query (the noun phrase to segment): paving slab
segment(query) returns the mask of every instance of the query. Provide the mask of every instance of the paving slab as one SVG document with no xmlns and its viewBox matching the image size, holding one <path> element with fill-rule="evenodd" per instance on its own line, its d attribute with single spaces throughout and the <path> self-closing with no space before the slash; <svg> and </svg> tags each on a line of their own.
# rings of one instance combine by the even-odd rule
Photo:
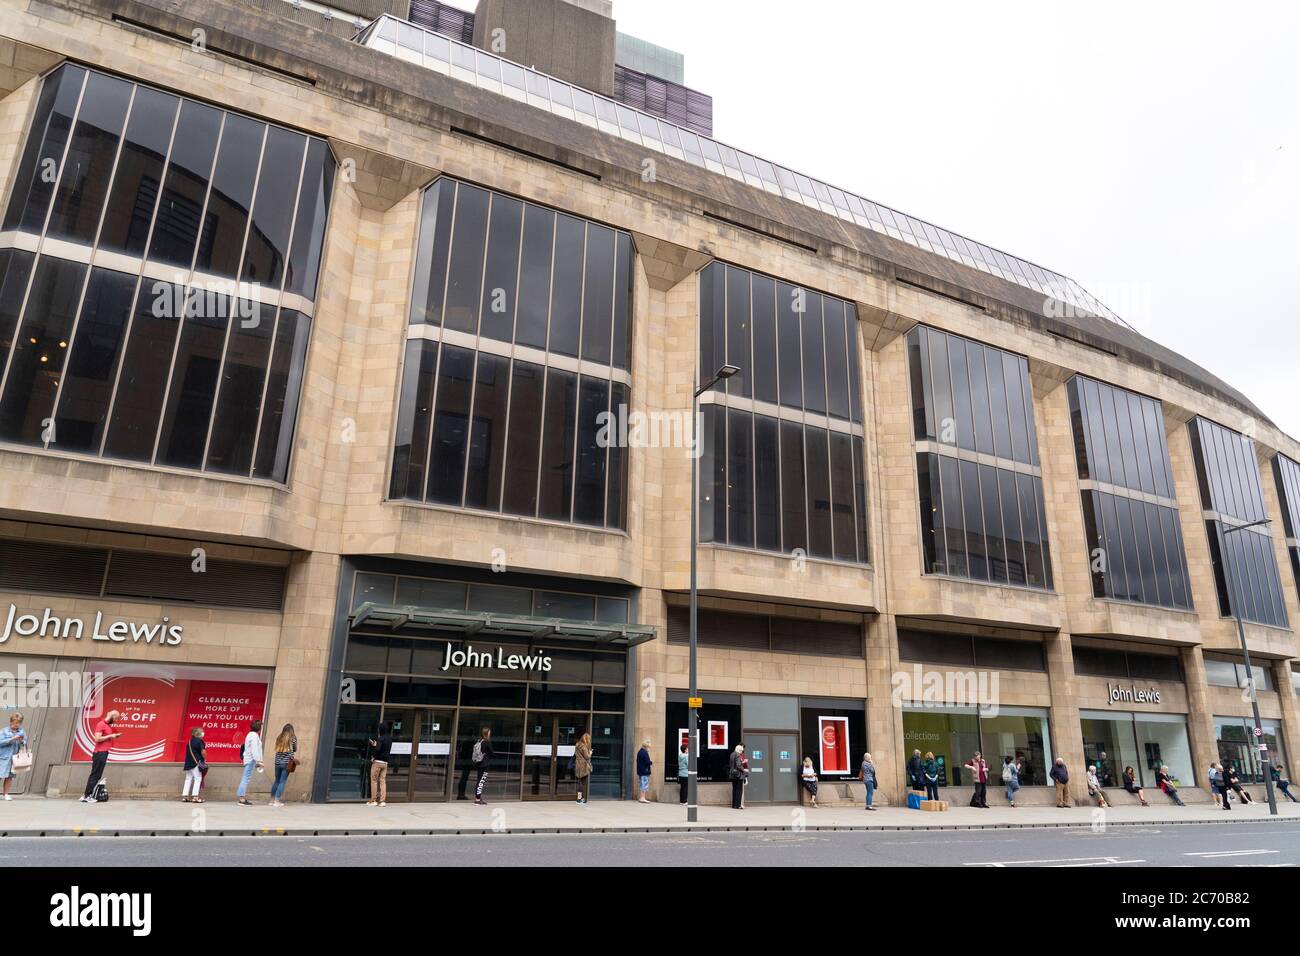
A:
<svg viewBox="0 0 1300 956">
<path fill-rule="evenodd" d="M 871 813 L 859 807 L 752 806 L 742 810 L 702 805 L 697 823 L 687 823 L 685 807 L 673 804 L 610 800 L 578 805 L 573 802 L 511 802 L 476 806 L 469 802 L 430 804 L 393 804 L 380 808 L 351 803 L 236 806 L 233 802 L 209 802 L 199 805 L 168 801 L 118 799 L 99 804 L 41 797 L 20 797 L 0 804 L 0 837 L 41 836 L 401 835 L 796 830 L 908 830 L 1059 827 L 1161 826 L 1218 822 L 1300 824 L 1300 804 L 1281 803 L 1278 817 L 1270 819 L 1267 806 L 1260 803 L 1226 812 L 1211 805 L 1183 807 L 1114 807 L 1102 813 L 1091 807 L 953 808 L 946 812 L 927 812 L 887 806 Z"/>
</svg>

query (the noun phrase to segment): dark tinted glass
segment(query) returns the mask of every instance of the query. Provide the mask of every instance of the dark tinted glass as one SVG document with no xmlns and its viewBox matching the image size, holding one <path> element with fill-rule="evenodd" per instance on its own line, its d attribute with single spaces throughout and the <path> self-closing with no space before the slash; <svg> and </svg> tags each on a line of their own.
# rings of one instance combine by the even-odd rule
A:
<svg viewBox="0 0 1300 956">
<path fill-rule="evenodd" d="M 832 416 L 847 419 L 850 413 L 849 402 L 848 361 L 844 312 L 844 302 L 830 297 L 823 297 L 826 348 L 826 366 L 828 410 Z"/>
<path fill-rule="evenodd" d="M 85 243 L 91 243 L 96 235 L 131 96 L 132 84 L 103 74 L 93 73 L 88 78 L 59 181 L 47 229 L 47 235 Z"/>
<path fill-rule="evenodd" d="M 1001 516 L 1005 538 L 1004 555 L 1007 575 L 1006 579 L 1009 583 L 1023 585 L 1027 583 L 1024 537 L 1021 524 L 1015 473 L 1002 469 L 996 469 L 997 493 L 1001 508 Z"/>
<path fill-rule="evenodd" d="M 184 312 L 182 292 L 178 286 L 142 280 L 123 360 L 105 447 L 105 455 L 139 461 L 151 461 L 178 332 Z"/>
<path fill-rule="evenodd" d="M 413 285 L 413 307 L 411 319 L 412 324 L 441 325 L 443 312 L 456 186 L 452 180 L 439 180 L 424 193 Z"/>
<path fill-rule="evenodd" d="M 511 514 L 532 515 L 536 514 L 538 472 L 543 404 L 545 371 L 542 366 L 515 360 L 512 371 L 511 401 L 507 451 L 507 465 L 504 478 L 503 510 Z"/>
<path fill-rule="evenodd" d="M 572 491 L 577 395 L 577 378 L 573 373 L 551 367 L 547 372 L 546 396 L 543 422 L 540 472 L 539 517 L 568 521 L 572 514 Z"/>
<path fill-rule="evenodd" d="M 196 269 L 231 277 L 238 276 L 260 155 L 266 131 L 265 125 L 235 114 L 226 114 L 215 166 L 212 175 L 212 184 L 200 232 Z"/>
<path fill-rule="evenodd" d="M 311 321 L 305 314 L 281 308 L 277 323 L 275 341 L 268 377 L 254 469 L 254 476 L 285 482 L 288 475 L 288 466 L 302 388 Z M 425 431 L 420 431 L 421 441 L 426 442 Z"/>
<path fill-rule="evenodd" d="M 781 465 L 777 420 L 766 416 L 756 415 L 754 419 L 754 452 L 753 457 L 755 497 L 755 544 L 759 549 L 781 551 L 780 521 L 781 497 L 780 471 Z"/>
<path fill-rule="evenodd" d="M 485 190 L 461 183 L 457 189 L 454 224 L 451 240 L 451 254 L 447 282 L 446 304 L 443 325 L 447 328 L 473 334 L 478 332 L 478 309 L 481 301 L 484 254 L 490 193 Z"/>
<path fill-rule="evenodd" d="M 59 400 L 53 446 L 61 449 L 98 454 L 113 390 L 114 378 L 134 300 L 136 277 L 102 269 L 96 269 L 92 272 L 78 323 Z"/>
<path fill-rule="evenodd" d="M 0 406 L 0 438 L 30 444 L 42 443 L 52 414 L 86 273 L 86 265 L 43 257 L 37 264 L 23 317 L 13 348 Z"/>
<path fill-rule="evenodd" d="M 702 410 L 702 447 L 699 468 L 699 534 L 702 541 L 727 541 L 726 518 L 726 428 L 725 407 L 707 404 Z"/>
<path fill-rule="evenodd" d="M 859 333 L 856 308 L 850 303 L 846 303 L 846 317 L 850 387 L 850 412 L 852 421 L 860 424 L 863 420 L 861 404 L 862 389 L 860 365 Z"/>
<path fill-rule="evenodd" d="M 513 338 L 523 211 L 523 205 L 520 201 L 500 195 L 492 195 L 481 308 L 480 335 L 500 341 L 511 342 Z"/>
<path fill-rule="evenodd" d="M 570 216 L 559 214 L 556 221 L 555 252 L 551 293 L 551 309 L 549 350 L 566 356 L 578 356 L 579 345 L 585 240 L 585 227 L 583 222 Z"/>
<path fill-rule="evenodd" d="M 498 510 L 501 498 L 501 485 L 506 443 L 510 373 L 510 359 L 480 352 L 474 391 L 474 412 L 470 435 L 465 496 L 465 507 Z"/>
<path fill-rule="evenodd" d="M 99 239 L 100 248 L 139 255 L 143 252 L 158 199 L 163 170 L 179 105 L 178 98 L 147 88 L 137 86 Z"/>
<path fill-rule="evenodd" d="M 158 463 L 195 469 L 203 463 L 204 453 L 230 317 L 229 301 L 223 297 L 200 294 L 187 297 L 185 318 L 182 324 L 156 458 Z"/>
<path fill-rule="evenodd" d="M 336 168 L 333 155 L 326 141 L 312 138 L 308 143 L 302 178 L 299 190 L 285 285 L 285 292 L 314 298 L 323 250 L 323 242 Z"/>
<path fill-rule="evenodd" d="M 825 369 L 825 342 L 823 322 L 822 297 L 815 293 L 805 292 L 805 310 L 801 318 L 803 358 L 804 400 L 806 410 L 819 413 L 827 411 Z"/>
<path fill-rule="evenodd" d="M 848 434 L 832 431 L 829 435 L 832 514 L 833 548 L 836 560 L 847 561 L 857 561 L 858 536 L 854 512 L 853 464 L 851 439 Z"/>
<path fill-rule="evenodd" d="M 583 305 L 581 354 L 583 359 L 605 364 L 610 362 L 612 326 L 614 279 L 615 231 L 595 224 L 588 224 Z"/>
<path fill-rule="evenodd" d="M 929 347 L 929 369 L 933 392 L 933 414 L 925 417 L 933 420 L 934 435 L 941 444 L 955 447 L 957 443 L 957 433 L 947 339 L 946 335 L 935 330 L 926 330 Z"/>
<path fill-rule="evenodd" d="M 957 444 L 964 449 L 975 450 L 975 436 L 967 360 L 968 354 L 964 341 L 952 336 L 946 336 L 953 403 L 953 414 Z"/>
<path fill-rule="evenodd" d="M 781 421 L 779 427 L 780 438 L 781 474 L 782 549 L 787 553 L 800 549 L 808 550 L 807 513 L 803 442 L 803 429 L 796 423 Z"/>
<path fill-rule="evenodd" d="M 436 370 L 438 343 L 411 339 L 406 344 L 394 442 L 393 466 L 389 494 L 389 498 L 423 498 L 424 476 L 431 424 L 434 374 Z"/>
<path fill-rule="evenodd" d="M 800 316 L 795 310 L 798 292 L 795 288 L 785 283 L 776 282 L 777 345 L 777 359 L 779 366 L 779 399 L 781 404 L 796 408 L 802 408 L 802 362 L 800 328 Z"/>
<path fill-rule="evenodd" d="M 528 203 L 525 208 L 520 271 L 516 343 L 541 348 L 546 347 L 551 284 L 552 248 L 556 217 L 552 211 Z"/>
<path fill-rule="evenodd" d="M 832 519 L 830 492 L 830 468 L 827 430 L 809 427 L 806 431 L 805 450 L 808 490 L 809 552 L 813 557 L 833 558 Z"/>
<path fill-rule="evenodd" d="M 978 468 L 979 472 L 981 503 L 985 527 L 989 574 L 990 580 L 997 582 L 1008 582 L 1007 552 L 1004 537 L 1003 520 L 997 470 L 991 466 L 980 464 Z"/>
<path fill-rule="evenodd" d="M 627 484 L 627 474 L 628 460 L 626 451 L 619 443 L 613 443 L 609 449 L 608 474 L 609 478 L 606 496 L 606 525 L 612 528 L 625 528 L 624 514 Z M 611 385 L 611 409 L 618 414 L 620 420 L 625 419 L 629 400 L 628 386 L 614 381 Z"/>
<path fill-rule="evenodd" d="M 753 275 L 751 292 L 753 349 L 751 380 L 755 399 L 775 403 L 778 399 L 777 344 L 774 280 L 763 276 Z"/>
<path fill-rule="evenodd" d="M 984 360 L 987 351 L 991 361 L 999 362 L 999 353 L 993 350 L 987 350 L 976 343 L 968 341 L 965 343 L 967 359 L 967 369 L 971 398 L 976 451 L 986 454 L 994 454 L 994 447 L 991 423 L 989 389 Z"/>
<path fill-rule="evenodd" d="M 965 578 L 969 573 L 970 563 L 968 559 L 965 531 L 963 502 L 959 464 L 958 460 L 940 454 L 938 458 L 942 499 L 941 511 L 945 536 L 945 549 L 947 556 L 947 574 Z"/>
<path fill-rule="evenodd" d="M 855 519 L 858 536 L 858 554 L 860 562 L 867 563 L 870 559 L 868 516 L 866 501 L 866 491 L 867 487 L 865 445 L 863 438 L 854 435 L 852 442 L 854 473 Z"/>
<path fill-rule="evenodd" d="M 471 394 L 475 370 L 475 352 L 450 345 L 443 348 L 437 378 L 435 411 L 433 425 L 431 457 L 427 486 L 427 499 L 434 502 L 461 505 L 465 469 Z"/>
<path fill-rule="evenodd" d="M 752 417 L 750 413 L 730 409 L 728 413 L 728 450 L 727 483 L 728 540 L 730 544 L 746 547 L 752 546 L 754 542 Z"/>
<path fill-rule="evenodd" d="M 750 304 L 750 272 L 730 266 L 726 267 L 726 348 L 727 362 L 741 370 L 726 382 L 726 391 L 732 395 L 749 396 L 751 392 L 753 366 Z"/>
<path fill-rule="evenodd" d="M 22 157 L 17 168 L 16 178 L 4 222 L 4 228 L 39 232 L 44 226 L 80 96 L 87 74 L 81 67 L 66 65 L 53 72 L 42 86 Z"/>
<path fill-rule="evenodd" d="M 601 428 L 606 422 L 609 398 L 609 382 L 605 379 L 583 376 L 580 383 L 578 408 L 576 482 L 573 520 L 579 523 L 600 525 L 604 523 L 606 469 L 608 461 L 608 437 L 603 444 L 598 440 Z"/>
<path fill-rule="evenodd" d="M 149 258 L 188 269 L 193 259 L 204 205 L 223 116 L 218 110 L 186 100 L 181 106 L 150 245 Z"/>
<path fill-rule="evenodd" d="M 960 461 L 959 465 L 966 536 L 966 548 L 968 557 L 970 577 L 980 580 L 989 580 L 988 552 L 979 479 L 979 466 L 970 461 Z"/>
<path fill-rule="evenodd" d="M 295 196 L 300 186 L 306 137 L 277 127 L 270 127 L 267 131 L 242 272 L 243 280 L 275 288 L 280 287 L 289 250 L 290 233 L 295 209 Z"/>
<path fill-rule="evenodd" d="M 921 531 L 921 545 L 925 571 L 929 573 L 946 573 L 946 556 L 941 538 L 938 533 L 942 523 L 941 506 L 941 493 L 936 456 L 931 454 L 917 454 L 917 465 Z"/>
<path fill-rule="evenodd" d="M 252 467 L 263 395 L 276 324 L 276 307 L 243 303 L 253 306 L 251 319 L 246 313 L 232 323 L 221 371 L 218 396 L 206 461 L 207 470 L 248 476 Z"/>
<path fill-rule="evenodd" d="M 617 259 L 615 280 L 612 343 L 612 361 L 614 366 L 626 370 L 631 368 L 631 338 L 633 275 L 632 264 L 633 248 L 631 238 L 627 233 L 619 232 L 616 238 Z"/>
<path fill-rule="evenodd" d="M 13 343 L 34 259 L 33 254 L 24 251 L 5 249 L 0 251 L 0 368 L 5 363 Z"/>
</svg>

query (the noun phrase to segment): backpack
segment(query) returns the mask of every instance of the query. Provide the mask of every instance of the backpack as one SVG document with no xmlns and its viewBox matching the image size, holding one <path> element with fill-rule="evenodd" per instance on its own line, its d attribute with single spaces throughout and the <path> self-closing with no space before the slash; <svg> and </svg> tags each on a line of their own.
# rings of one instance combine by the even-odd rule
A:
<svg viewBox="0 0 1300 956">
<path fill-rule="evenodd" d="M 471 759 L 473 764 L 480 764 L 484 762 L 486 758 L 483 749 L 483 741 L 481 739 L 474 744 L 472 750 Z"/>
<path fill-rule="evenodd" d="M 92 792 L 92 798 L 94 802 L 108 802 L 109 796 L 106 780 L 99 780 Z"/>
<path fill-rule="evenodd" d="M 1004 783 L 1011 783 L 1013 776 L 1011 764 L 1005 764 L 1002 773 L 1002 779 Z"/>
</svg>

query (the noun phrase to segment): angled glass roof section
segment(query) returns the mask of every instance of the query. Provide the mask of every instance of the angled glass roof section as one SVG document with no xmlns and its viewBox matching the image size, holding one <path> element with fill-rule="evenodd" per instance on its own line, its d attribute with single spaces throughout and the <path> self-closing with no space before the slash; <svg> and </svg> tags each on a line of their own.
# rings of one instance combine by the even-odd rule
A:
<svg viewBox="0 0 1300 956">
<path fill-rule="evenodd" d="M 534 641 L 557 638 L 581 643 L 627 648 L 654 640 L 657 632 L 655 626 L 494 613 L 365 602 L 357 607 L 351 615 L 351 626 L 387 627 L 394 631 L 409 629 L 458 633 L 465 636 L 482 635 L 495 638 L 522 638 Z"/>
<path fill-rule="evenodd" d="M 1075 309 L 1135 329 L 1069 277 L 1027 261 L 716 140 L 443 35 L 386 14 L 374 20 L 353 39 L 360 44 L 598 130 L 746 184 L 1003 279 L 1067 304 Z"/>
</svg>

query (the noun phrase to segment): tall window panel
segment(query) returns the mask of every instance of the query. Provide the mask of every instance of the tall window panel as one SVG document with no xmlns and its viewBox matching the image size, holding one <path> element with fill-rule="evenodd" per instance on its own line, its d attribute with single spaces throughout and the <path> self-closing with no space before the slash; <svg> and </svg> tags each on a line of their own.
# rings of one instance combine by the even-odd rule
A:
<svg viewBox="0 0 1300 956">
<path fill-rule="evenodd" d="M 44 78 L 4 219 L 10 245 L 0 251 L 0 441 L 83 455 L 286 482 L 335 168 L 333 156 L 324 140 L 73 65 L 63 65 Z"/>
<path fill-rule="evenodd" d="M 703 433 L 700 475 L 700 540 L 765 551 L 806 554 L 825 560 L 868 563 L 864 436 L 856 308 L 852 303 L 724 263 L 714 262 L 699 272 L 700 310 L 699 373 L 706 378 L 724 364 L 735 365 L 741 372 L 702 396 Z"/>
<path fill-rule="evenodd" d="M 1153 399 L 1076 374 L 1067 385 L 1088 552 L 1086 556 L 1095 597 L 1187 610 L 1193 606 L 1161 404 Z"/>
<path fill-rule="evenodd" d="M 1246 621 L 1281 627 L 1288 626 L 1271 534 L 1266 525 L 1229 530 L 1267 517 L 1254 442 L 1250 438 L 1198 416 L 1188 424 L 1201 498 L 1201 504 L 1216 581 L 1221 615 L 1228 616 L 1235 612 Z"/>
<path fill-rule="evenodd" d="M 907 334 L 907 348 L 918 481 L 923 573 L 1051 590 L 1053 583 L 1028 365 L 1024 357 L 920 325 Z"/>
<path fill-rule="evenodd" d="M 1300 464 L 1285 455 L 1278 454 L 1273 457 L 1273 469 L 1278 493 L 1282 508 L 1284 531 L 1288 552 L 1297 589 L 1300 592 Z"/>
<path fill-rule="evenodd" d="M 629 234 L 444 176 L 426 190 L 422 202 L 410 317 L 397 410 L 389 497 L 601 527 L 625 529 L 627 481 L 626 427 L 629 401 L 633 247 Z"/>
</svg>

